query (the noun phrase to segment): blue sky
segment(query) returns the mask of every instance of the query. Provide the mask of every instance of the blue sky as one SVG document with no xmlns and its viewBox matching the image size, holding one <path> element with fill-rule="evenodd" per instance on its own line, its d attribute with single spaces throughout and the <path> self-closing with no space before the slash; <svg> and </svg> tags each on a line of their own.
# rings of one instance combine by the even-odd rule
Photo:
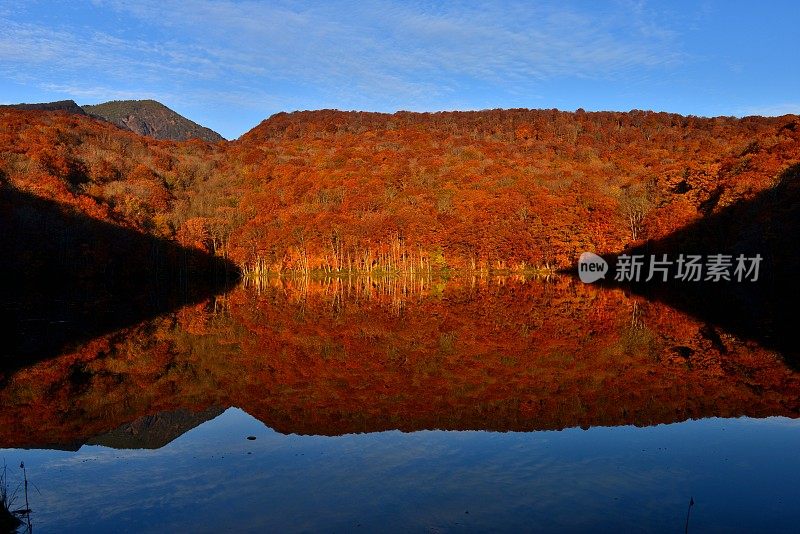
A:
<svg viewBox="0 0 800 534">
<path fill-rule="evenodd" d="M 526 2 L 348 1 L 286 2 L 184 0 L 0 1 L 0 103 L 51 101 L 70 98 L 82 105 L 116 99 L 153 98 L 233 139 L 277 111 L 329 108 L 380 111 L 422 111 L 519 107 L 600 110 L 653 109 L 705 116 L 800 113 L 800 54 L 798 50 L 800 7 L 795 1 L 743 2 L 739 1 L 653 2 L 640 1 Z"/>
</svg>

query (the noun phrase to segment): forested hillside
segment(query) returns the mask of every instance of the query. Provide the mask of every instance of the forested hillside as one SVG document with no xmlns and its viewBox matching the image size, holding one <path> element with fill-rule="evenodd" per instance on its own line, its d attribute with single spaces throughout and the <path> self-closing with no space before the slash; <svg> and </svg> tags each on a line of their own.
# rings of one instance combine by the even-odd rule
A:
<svg viewBox="0 0 800 534">
<path fill-rule="evenodd" d="M 234 260 L 244 272 L 345 271 L 531 270 L 568 267 L 582 251 L 614 252 L 637 243 L 657 239 L 739 201 L 752 198 L 776 184 L 782 171 L 800 161 L 800 120 L 796 117 L 703 118 L 639 111 L 625 113 L 541 110 L 385 114 L 329 111 L 281 113 L 266 120 L 236 141 L 220 144 L 160 141 L 123 131 L 103 121 L 67 113 L 0 109 L 0 178 L 5 186 L 57 201 L 88 216 L 170 239 Z"/>
</svg>

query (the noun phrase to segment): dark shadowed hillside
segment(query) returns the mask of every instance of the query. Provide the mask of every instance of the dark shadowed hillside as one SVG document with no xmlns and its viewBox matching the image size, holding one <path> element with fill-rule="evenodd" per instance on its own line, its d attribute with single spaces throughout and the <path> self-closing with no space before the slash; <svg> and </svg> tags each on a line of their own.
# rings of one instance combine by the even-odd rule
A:
<svg viewBox="0 0 800 534">
<path fill-rule="evenodd" d="M 20 190 L 0 180 L 0 258 L 0 323 L 4 325 L 3 349 L 0 353 L 0 383 L 8 370 L 56 355 L 74 344 L 126 326 L 227 289 L 232 285 L 223 280 L 226 271 L 234 268 L 232 263 L 193 248 L 180 246 L 176 242 L 112 222 L 95 218 L 67 203 L 56 202 Z"/>
<path fill-rule="evenodd" d="M 90 115 L 107 120 L 136 133 L 159 139 L 179 141 L 183 141 L 195 138 L 210 142 L 215 142 L 223 140 L 221 135 L 186 118 L 160 103 L 153 100 L 128 100 L 126 101 L 112 101 L 95 105 L 87 105 L 82 107 Z"/>
</svg>

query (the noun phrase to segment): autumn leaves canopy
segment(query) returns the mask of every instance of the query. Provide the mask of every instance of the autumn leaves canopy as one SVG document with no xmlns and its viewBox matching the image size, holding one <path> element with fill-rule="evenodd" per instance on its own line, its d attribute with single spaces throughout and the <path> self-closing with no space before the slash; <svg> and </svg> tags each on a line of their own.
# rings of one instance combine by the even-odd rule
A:
<svg viewBox="0 0 800 534">
<path fill-rule="evenodd" d="M 582 251 L 617 252 L 632 244 L 661 237 L 737 200 L 748 199 L 773 186 L 780 171 L 797 161 L 800 145 L 797 117 L 763 118 L 701 118 L 654 112 L 602 113 L 514 110 L 470 112 L 385 114 L 329 111 L 282 113 L 268 119 L 236 141 L 216 143 L 155 141 L 87 117 L 58 112 L 7 110 L 0 111 L 0 178 L 4 185 L 57 201 L 83 214 L 193 246 L 235 261 L 245 273 L 403 271 L 475 270 L 512 271 L 561 268 L 571 265 Z"/>
</svg>

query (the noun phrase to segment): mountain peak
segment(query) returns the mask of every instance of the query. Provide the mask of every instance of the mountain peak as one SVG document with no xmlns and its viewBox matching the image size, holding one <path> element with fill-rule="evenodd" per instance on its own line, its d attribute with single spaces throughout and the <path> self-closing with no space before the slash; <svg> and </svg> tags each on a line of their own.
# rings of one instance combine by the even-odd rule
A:
<svg viewBox="0 0 800 534">
<path fill-rule="evenodd" d="M 116 100 L 94 105 L 83 105 L 83 110 L 90 115 L 103 119 L 140 134 L 158 139 L 182 141 L 194 138 L 210 142 L 217 142 L 224 139 L 221 135 L 186 118 L 156 100 Z"/>
</svg>

